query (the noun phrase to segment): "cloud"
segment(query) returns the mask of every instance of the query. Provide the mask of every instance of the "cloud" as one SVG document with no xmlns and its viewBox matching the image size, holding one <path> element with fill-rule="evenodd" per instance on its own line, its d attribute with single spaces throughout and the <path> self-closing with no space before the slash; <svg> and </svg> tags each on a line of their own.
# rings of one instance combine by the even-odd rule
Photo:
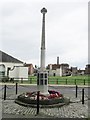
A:
<svg viewBox="0 0 90 120">
<path fill-rule="evenodd" d="M 50 34 L 51 34 L 48 39 L 48 51 L 50 51 L 51 52 L 47 54 L 51 55 L 49 54 L 55 55 L 59 53 L 61 59 L 61 56 L 64 61 L 66 61 L 64 60 L 71 62 L 69 61 L 74 61 L 74 63 L 81 60 L 85 57 L 87 60 L 88 54 L 87 56 L 88 51 L 87 53 L 88 39 L 88 31 L 87 27 L 88 29 L 87 18 L 88 18 L 87 11 L 87 7 L 84 7 L 82 6 L 80 7 L 76 9 L 76 8 L 70 12 L 66 13 L 68 14 L 63 15 L 57 19 L 56 18 L 53 22 L 52 21 L 50 25 L 47 33 Z M 51 40 L 53 44 L 50 44 Z M 53 32 L 52 30 L 53 28 Z M 49 41 L 50 39 L 50 43 Z"/>
<path fill-rule="evenodd" d="M 59 56 L 61 62 L 68 62 L 73 65 L 79 66 L 83 66 L 88 63 L 87 62 L 88 54 L 87 56 L 88 37 L 87 33 L 88 33 L 87 29 L 88 27 L 87 22 L 88 17 L 87 12 L 88 14 L 88 9 L 87 2 L 84 0 L 81 3 L 81 0 L 72 2 L 69 1 L 67 2 L 64 0 L 64 2 L 58 1 L 59 0 L 53 1 L 43 1 L 39 0 L 37 3 L 35 0 L 33 1 L 24 0 L 20 1 L 13 1 L 13 2 L 9 0 L 7 1 L 4 0 L 2 3 L 1 12 L 0 11 L 0 16 L 2 20 L 0 24 L 2 31 L 0 31 L 0 36 L 3 40 L 2 44 L 3 48 L 0 47 L 0 49 L 1 49 L 15 57 L 21 59 L 26 62 L 31 62 L 34 64 L 40 64 L 40 51 L 42 22 L 42 14 L 40 13 L 40 9 L 44 6 L 46 7 L 48 11 L 46 15 L 46 64 L 53 63 L 57 62 L 56 61 L 56 57 Z M 81 61 L 84 60 L 84 62 Z"/>
</svg>

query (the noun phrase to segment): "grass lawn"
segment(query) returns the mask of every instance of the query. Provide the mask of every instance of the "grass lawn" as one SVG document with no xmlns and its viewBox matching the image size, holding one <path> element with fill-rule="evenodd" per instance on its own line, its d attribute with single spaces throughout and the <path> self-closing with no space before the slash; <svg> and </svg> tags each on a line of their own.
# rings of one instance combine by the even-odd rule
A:
<svg viewBox="0 0 90 120">
<path fill-rule="evenodd" d="M 58 84 L 61 85 L 59 84 L 63 85 L 67 84 L 68 85 L 76 85 L 74 84 L 81 85 L 86 85 L 90 84 L 90 76 L 83 75 L 81 76 L 68 76 L 62 77 L 58 76 L 52 77 L 50 76 L 48 79 L 48 84 Z M 37 77 L 35 76 L 31 76 L 27 79 L 29 80 L 23 80 L 23 83 L 28 84 L 37 84 Z M 17 82 L 21 83 L 21 79 L 19 82 L 18 80 Z M 15 82 L 16 82 L 16 81 L 15 81 Z"/>
<path fill-rule="evenodd" d="M 84 84 L 88 85 L 89 82 L 90 84 L 90 77 L 88 76 L 68 76 L 64 77 L 49 77 L 49 84 L 62 84 L 73 85 L 77 84 L 80 85 L 84 85 Z"/>
<path fill-rule="evenodd" d="M 90 76 L 84 76 L 86 75 L 82 76 L 69 76 L 63 77 L 57 76 L 53 77 L 49 76 L 48 80 L 48 84 L 58 84 L 61 85 L 59 84 L 63 85 L 67 84 L 68 85 L 76 85 L 74 84 L 81 85 L 86 85 L 90 84 Z M 28 80 L 29 81 L 23 81 L 23 83 L 33 84 L 37 84 L 37 77 L 35 76 L 30 76 Z M 21 82 L 20 80 L 19 82 Z"/>
</svg>

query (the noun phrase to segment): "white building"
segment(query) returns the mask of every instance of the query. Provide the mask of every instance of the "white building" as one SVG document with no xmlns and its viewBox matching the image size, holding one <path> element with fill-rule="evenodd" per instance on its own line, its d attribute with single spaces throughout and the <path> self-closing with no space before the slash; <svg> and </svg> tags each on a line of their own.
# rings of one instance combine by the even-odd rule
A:
<svg viewBox="0 0 90 120">
<path fill-rule="evenodd" d="M 24 67 L 24 63 L 21 61 L 5 53 L 1 51 L 0 52 L 0 76 L 8 76 L 10 78 L 28 78 L 28 67 Z"/>
<path fill-rule="evenodd" d="M 65 63 L 61 64 L 49 64 L 48 66 L 48 70 L 49 76 L 65 76 L 69 74 L 69 65 Z"/>
</svg>

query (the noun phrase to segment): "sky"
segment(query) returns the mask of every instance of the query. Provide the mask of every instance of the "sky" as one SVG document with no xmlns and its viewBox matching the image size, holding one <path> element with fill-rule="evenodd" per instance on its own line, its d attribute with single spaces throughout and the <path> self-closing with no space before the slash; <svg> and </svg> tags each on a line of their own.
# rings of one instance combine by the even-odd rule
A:
<svg viewBox="0 0 90 120">
<path fill-rule="evenodd" d="M 24 62 L 28 63 L 32 63 L 34 65 L 40 66 L 40 50 L 41 44 L 42 24 L 42 13 L 40 12 L 43 7 L 47 8 L 46 19 L 46 23 L 45 27 L 46 27 L 45 31 L 46 49 L 46 66 L 49 64 L 56 64 L 57 62 L 57 56 L 59 56 L 60 64 L 63 63 L 67 63 L 71 66 L 73 67 L 77 67 L 83 70 L 88 62 L 88 0 L 12 0 L 3 0 L 1 1 L 0 2 L 0 50 L 1 50 Z"/>
</svg>

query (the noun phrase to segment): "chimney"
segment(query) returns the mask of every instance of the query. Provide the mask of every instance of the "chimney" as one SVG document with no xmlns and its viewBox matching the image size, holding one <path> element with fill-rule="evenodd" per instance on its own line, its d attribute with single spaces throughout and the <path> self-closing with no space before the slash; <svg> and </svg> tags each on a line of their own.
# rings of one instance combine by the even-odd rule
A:
<svg viewBox="0 0 90 120">
<path fill-rule="evenodd" d="M 57 64 L 59 64 L 59 57 L 57 57 Z"/>
</svg>

